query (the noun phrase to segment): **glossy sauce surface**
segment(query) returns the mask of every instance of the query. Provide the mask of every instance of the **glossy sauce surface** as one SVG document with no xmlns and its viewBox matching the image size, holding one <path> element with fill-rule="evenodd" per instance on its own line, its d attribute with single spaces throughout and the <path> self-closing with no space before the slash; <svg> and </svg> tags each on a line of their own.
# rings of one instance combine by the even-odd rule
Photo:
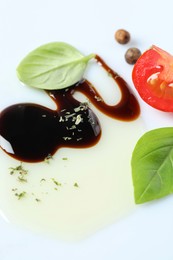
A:
<svg viewBox="0 0 173 260">
<path fill-rule="evenodd" d="M 52 99 L 56 106 L 52 109 L 38 104 L 28 103 L 17 104 L 9 107 L 2 111 L 0 120 L 1 138 L 0 162 L 1 166 L 0 177 L 0 206 L 1 212 L 9 222 L 24 228 L 61 239 L 70 240 L 77 240 L 88 236 L 121 218 L 134 208 L 133 189 L 130 168 L 131 153 L 137 140 L 143 132 L 143 123 L 139 116 L 140 111 L 138 103 L 128 87 L 127 83 L 104 63 L 98 56 L 97 60 L 111 77 L 105 77 L 115 84 L 115 89 L 120 88 L 120 98 L 115 105 L 108 105 L 91 83 L 85 80 L 65 90 L 55 91 L 47 91 L 48 99 Z M 23 161 L 22 166 L 28 174 L 24 175 L 12 169 L 20 169 L 21 164 L 18 160 Z M 109 87 L 109 83 L 99 78 L 99 83 Z M 84 94 L 84 101 L 79 101 L 78 92 Z M 71 149 L 73 148 L 86 148 L 84 149 Z"/>
<path fill-rule="evenodd" d="M 133 188 L 131 176 L 130 162 L 133 149 L 137 141 L 144 131 L 144 126 L 141 117 L 131 122 L 126 122 L 115 120 L 96 110 L 99 119 L 102 124 L 102 135 L 97 145 L 84 149 L 76 149 L 64 147 L 58 150 L 48 162 L 32 163 L 22 163 L 23 168 L 28 171 L 26 176 L 27 182 L 19 181 L 20 174 L 16 172 L 12 176 L 10 167 L 16 168 L 20 165 L 19 161 L 0 150 L 0 163 L 1 167 L 0 174 L 0 206 L 1 212 L 9 222 L 24 228 L 31 230 L 34 234 L 39 232 L 44 235 L 52 236 L 62 240 L 76 240 L 84 238 L 93 234 L 116 222 L 130 213 L 135 208 L 133 193 Z M 20 199 L 14 194 L 26 193 L 26 195 Z M 54 180 L 60 184 L 55 184 Z"/>
<path fill-rule="evenodd" d="M 104 61 L 98 56 L 96 56 L 97 63 L 100 63 L 118 85 L 121 93 L 121 100 L 115 105 L 109 105 L 105 103 L 103 99 L 91 83 L 87 80 L 83 80 L 67 89 L 48 91 L 47 92 L 51 99 L 55 102 L 57 109 L 53 110 L 38 104 L 26 103 L 22 103 L 10 106 L 2 111 L 0 121 L 1 147 L 3 150 L 13 157 L 21 161 L 34 162 L 44 161 L 48 157 L 54 155 L 57 150 L 62 147 L 85 148 L 95 145 L 100 139 L 102 127 L 97 116 L 89 106 L 87 103 L 82 103 L 75 99 L 74 95 L 76 91 L 83 93 L 97 109 L 108 116 L 123 121 L 130 121 L 134 120 L 139 116 L 140 110 L 139 105 L 135 97 L 131 92 L 126 82 L 119 75 L 106 65 Z"/>
</svg>

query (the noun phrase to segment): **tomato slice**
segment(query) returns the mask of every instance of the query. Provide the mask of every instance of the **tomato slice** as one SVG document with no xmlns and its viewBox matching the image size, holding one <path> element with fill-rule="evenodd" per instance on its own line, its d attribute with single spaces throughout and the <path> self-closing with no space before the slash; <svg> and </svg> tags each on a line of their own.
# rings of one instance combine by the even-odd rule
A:
<svg viewBox="0 0 173 260">
<path fill-rule="evenodd" d="M 173 112 L 173 56 L 158 47 L 153 45 L 150 49 L 143 53 L 134 66 L 132 74 L 132 78 L 134 85 L 142 99 L 151 106 L 159 110 L 170 112 Z"/>
</svg>

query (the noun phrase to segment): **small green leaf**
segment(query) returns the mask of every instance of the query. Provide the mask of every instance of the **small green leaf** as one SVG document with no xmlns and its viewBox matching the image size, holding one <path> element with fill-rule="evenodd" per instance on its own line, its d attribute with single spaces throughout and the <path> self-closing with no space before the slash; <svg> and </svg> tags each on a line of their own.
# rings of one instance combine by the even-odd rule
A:
<svg viewBox="0 0 173 260">
<path fill-rule="evenodd" d="M 72 46 L 66 43 L 60 42 L 53 42 L 41 46 L 29 53 L 21 62 L 17 68 L 17 73 L 19 80 L 29 86 L 38 88 L 43 89 L 62 89 L 70 86 L 76 83 L 82 79 L 86 67 L 89 60 L 96 56 L 93 54 L 86 56 L 82 55 L 79 51 Z"/>
<path fill-rule="evenodd" d="M 77 187 L 78 189 L 79 186 L 77 182 L 75 184 L 74 182 L 74 187 Z"/>
<path fill-rule="evenodd" d="M 27 193 L 24 191 L 20 193 L 15 193 L 15 195 L 18 199 L 19 200 L 25 197 Z"/>
<path fill-rule="evenodd" d="M 134 188 L 135 202 L 138 204 L 146 202 L 163 197 L 172 193 L 173 193 L 173 127 L 169 127 L 165 128 L 161 128 L 149 131 L 143 135 L 137 143 L 135 148 L 133 152 L 131 164 L 132 166 L 132 175 Z"/>
</svg>

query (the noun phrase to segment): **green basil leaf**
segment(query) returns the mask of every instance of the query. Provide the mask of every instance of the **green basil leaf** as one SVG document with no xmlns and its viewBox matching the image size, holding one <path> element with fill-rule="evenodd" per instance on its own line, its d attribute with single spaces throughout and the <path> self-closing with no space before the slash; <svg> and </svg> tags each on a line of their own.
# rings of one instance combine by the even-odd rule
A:
<svg viewBox="0 0 173 260">
<path fill-rule="evenodd" d="M 60 89 L 68 87 L 76 83 L 82 79 L 85 70 L 87 65 L 88 61 L 96 55 L 92 54 L 87 56 L 82 55 L 79 51 L 72 46 L 66 43 L 60 42 L 54 42 L 43 45 L 29 53 L 21 62 L 17 68 L 17 74 L 20 81 L 29 86 L 44 89 Z"/>
<path fill-rule="evenodd" d="M 166 128 L 161 128 L 149 131 L 142 136 L 137 143 L 134 149 L 131 162 L 132 168 L 132 174 L 134 189 L 135 202 L 138 204 L 146 202 L 163 197 L 169 194 L 173 193 L 173 127 L 168 127 Z"/>
</svg>

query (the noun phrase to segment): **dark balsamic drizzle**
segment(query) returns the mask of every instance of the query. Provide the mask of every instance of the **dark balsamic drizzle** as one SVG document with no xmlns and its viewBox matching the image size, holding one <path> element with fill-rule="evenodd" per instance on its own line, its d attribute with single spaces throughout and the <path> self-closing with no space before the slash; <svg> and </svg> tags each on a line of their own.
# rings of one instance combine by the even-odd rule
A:
<svg viewBox="0 0 173 260">
<path fill-rule="evenodd" d="M 95 145 L 99 140 L 101 136 L 101 126 L 97 117 L 93 111 L 89 107 L 87 103 L 82 103 L 75 99 L 74 96 L 75 91 L 80 92 L 87 96 L 90 101 L 101 111 L 105 114 L 113 118 L 124 121 L 130 121 L 134 120 L 139 116 L 140 108 L 135 96 L 131 92 L 126 82 L 119 75 L 106 65 L 104 61 L 97 55 L 96 59 L 111 76 L 119 86 L 121 93 L 121 99 L 119 103 L 113 106 L 107 105 L 91 83 L 84 79 L 76 84 L 66 89 L 46 91 L 50 98 L 55 102 L 57 106 L 56 110 L 52 110 L 46 107 L 37 104 L 27 103 L 16 104 L 8 107 L 1 112 L 0 120 L 1 148 L 12 157 L 21 161 L 34 162 L 42 161 L 49 156 L 54 154 L 60 147 L 86 148 Z"/>
<path fill-rule="evenodd" d="M 101 111 L 108 116 L 122 121 L 131 121 L 137 119 L 140 113 L 140 109 L 139 104 L 136 98 L 130 89 L 129 86 L 124 79 L 120 76 L 114 71 L 97 55 L 95 58 L 96 58 L 97 62 L 101 64 L 102 66 L 113 79 L 117 84 L 120 89 L 121 93 L 121 99 L 119 103 L 115 105 L 111 106 L 106 104 L 103 99 L 91 83 L 86 80 L 83 83 L 81 87 L 77 85 L 75 89 L 86 95 L 95 106 Z"/>
</svg>

